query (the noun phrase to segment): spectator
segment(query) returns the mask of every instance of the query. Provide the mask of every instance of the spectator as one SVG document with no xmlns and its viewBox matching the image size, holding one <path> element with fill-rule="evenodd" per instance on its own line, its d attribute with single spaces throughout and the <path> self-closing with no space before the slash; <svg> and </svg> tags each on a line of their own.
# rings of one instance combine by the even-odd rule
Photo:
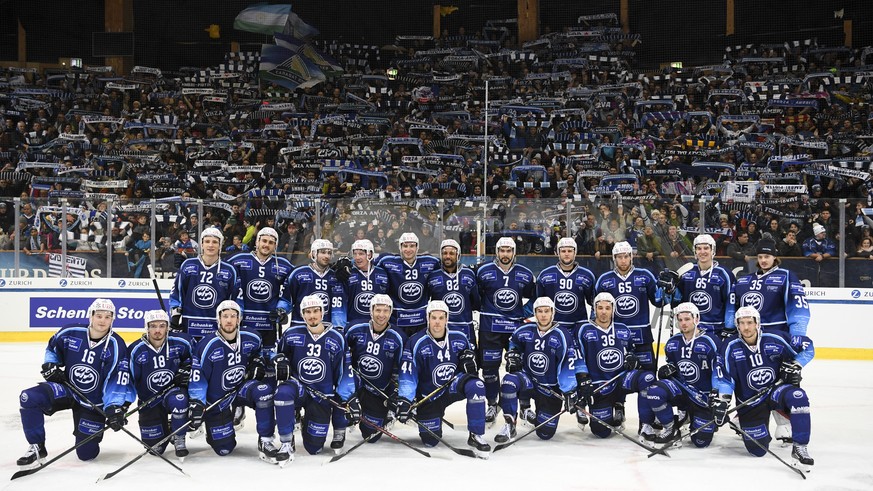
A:
<svg viewBox="0 0 873 491">
<path fill-rule="evenodd" d="M 796 232 L 790 231 L 786 233 L 784 238 L 778 242 L 778 252 L 780 257 L 802 257 L 803 253 L 801 246 L 797 240 Z"/>
<path fill-rule="evenodd" d="M 827 231 L 825 227 L 818 223 L 814 223 L 813 228 L 814 236 L 803 242 L 803 255 L 819 262 L 834 256 L 837 252 L 836 244 L 829 238 L 827 238 Z"/>
<path fill-rule="evenodd" d="M 855 253 L 855 257 L 862 258 L 873 258 L 873 240 L 869 237 L 865 237 L 861 240 L 860 244 Z"/>
<path fill-rule="evenodd" d="M 644 229 L 644 234 L 637 239 L 637 253 L 640 258 L 648 261 L 647 266 L 654 266 L 654 261 L 659 258 L 661 249 L 663 250 L 660 240 L 654 233 L 654 228 L 650 225 L 646 225 Z"/>
<path fill-rule="evenodd" d="M 184 229 L 180 231 L 178 240 L 174 244 L 175 253 L 174 264 L 177 270 L 186 259 L 196 257 L 199 253 L 199 244 L 191 238 L 189 232 Z"/>
<path fill-rule="evenodd" d="M 749 242 L 749 235 L 747 231 L 739 231 L 736 236 L 736 240 L 728 245 L 726 252 L 727 255 L 737 260 L 746 261 L 756 259 L 755 247 Z"/>
<path fill-rule="evenodd" d="M 672 270 L 677 271 L 679 267 L 688 262 L 687 256 L 692 256 L 691 245 L 687 238 L 679 233 L 677 226 L 671 224 L 668 228 L 667 239 L 661 242 L 663 248 L 661 252 L 665 259 L 666 266 Z"/>
<path fill-rule="evenodd" d="M 252 251 L 250 247 L 242 242 L 242 237 L 238 234 L 234 235 L 232 240 L 232 244 L 225 249 L 226 256 L 230 256 L 242 252 L 247 252 Z"/>
</svg>

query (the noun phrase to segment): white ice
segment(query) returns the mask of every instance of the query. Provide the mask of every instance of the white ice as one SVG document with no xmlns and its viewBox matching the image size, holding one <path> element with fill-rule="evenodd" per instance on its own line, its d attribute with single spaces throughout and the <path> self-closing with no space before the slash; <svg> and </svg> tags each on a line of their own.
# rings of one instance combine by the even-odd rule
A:
<svg viewBox="0 0 873 491">
<path fill-rule="evenodd" d="M 718 432 L 710 449 L 696 449 L 689 444 L 670 451 L 671 459 L 660 456 L 648 458 L 645 450 L 616 435 L 603 441 L 577 429 L 574 416 L 563 415 L 555 438 L 542 442 L 534 434 L 482 461 L 456 455 L 444 447 L 432 448 L 430 460 L 384 437 L 376 444 L 367 444 L 337 462 L 327 463 L 332 454 L 329 448 L 316 457 L 304 453 L 299 435 L 296 460 L 283 469 L 257 460 L 253 410 L 249 410 L 245 427 L 237 436 L 238 446 L 229 457 L 217 457 L 203 439 L 189 440 L 190 455 L 181 466 L 190 477 L 186 477 L 155 456 L 147 456 L 108 481 L 95 484 L 98 477 L 122 465 L 143 451 L 127 434 L 107 432 L 96 461 L 80 463 L 73 453 L 33 475 L 6 483 L 3 489 L 56 491 L 86 489 L 217 490 L 303 489 L 354 490 L 382 489 L 395 491 L 488 489 L 541 490 L 585 489 L 590 490 L 669 490 L 694 489 L 708 491 L 739 489 L 830 490 L 873 490 L 873 427 L 869 418 L 873 412 L 873 362 L 815 360 L 803 370 L 803 385 L 811 397 L 812 437 L 809 448 L 816 465 L 805 481 L 770 455 L 761 458 L 749 457 L 739 438 L 727 427 Z M 0 344 L 0 357 L 5 374 L 0 402 L 0 474 L 7 479 L 18 469 L 15 463 L 27 447 L 20 425 L 18 393 L 41 379 L 38 374 L 44 343 Z M 71 414 L 67 411 L 46 418 L 49 458 L 73 445 Z M 412 426 L 394 425 L 396 435 L 420 446 L 416 430 Z M 467 433 L 446 428 L 443 437 L 457 447 L 465 447 Z M 461 401 L 450 407 L 445 419 L 464 425 L 464 405 Z M 634 397 L 628 397 L 628 434 L 635 435 L 637 424 Z M 773 443 L 770 449 L 790 462 L 790 448 Z M 485 432 L 490 443 L 500 427 L 499 422 Z M 346 449 L 360 440 L 360 433 L 349 434 Z M 127 428 L 138 435 L 135 417 Z M 529 429 L 519 424 L 519 435 Z M 170 448 L 167 457 L 177 462 Z"/>
</svg>

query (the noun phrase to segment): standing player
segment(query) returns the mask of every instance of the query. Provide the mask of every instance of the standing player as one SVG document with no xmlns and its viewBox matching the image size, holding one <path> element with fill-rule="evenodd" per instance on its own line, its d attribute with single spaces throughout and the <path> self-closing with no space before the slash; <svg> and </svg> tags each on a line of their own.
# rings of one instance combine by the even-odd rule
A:
<svg viewBox="0 0 873 491">
<path fill-rule="evenodd" d="M 505 425 L 494 439 L 499 443 L 507 442 L 516 436 L 516 421 L 518 410 L 518 393 L 533 397 L 536 405 L 536 424 L 542 423 L 561 411 L 563 400 L 555 398 L 550 392 L 557 390 L 565 395 L 568 410 L 575 413 L 575 397 L 576 383 L 574 369 L 575 354 L 572 335 L 569 330 L 556 321 L 556 307 L 551 298 L 542 295 L 534 301 L 535 322 L 522 325 L 511 336 L 506 358 L 506 373 L 501 384 L 500 404 L 504 414 Z M 558 422 L 557 418 L 537 431 L 537 436 L 545 440 L 549 439 L 555 434 Z"/>
<path fill-rule="evenodd" d="M 358 377 L 366 379 L 360 383 L 357 392 L 362 411 L 361 417 L 379 426 L 384 426 L 388 420 L 389 406 L 394 403 L 397 390 L 397 380 L 399 376 L 401 357 L 405 340 L 404 335 L 389 324 L 393 303 L 390 297 L 384 294 L 375 294 L 370 300 L 371 321 L 354 325 L 347 329 L 345 336 L 348 348 L 351 355 L 351 364 Z M 360 425 L 361 434 L 365 439 L 377 431 L 366 425 Z M 380 432 L 370 440 L 375 441 L 382 437 Z"/>
<path fill-rule="evenodd" d="M 431 393 L 441 386 L 451 382 L 448 387 L 420 404 L 417 410 L 420 438 L 427 447 L 436 446 L 439 442 L 422 427 L 428 428 L 437 435 L 442 436 L 442 418 L 447 407 L 454 402 L 465 399 L 468 426 L 470 431 L 467 443 L 479 456 L 486 456 L 492 447 L 484 440 L 485 420 L 485 388 L 483 382 L 477 377 L 476 356 L 467 338 L 462 333 L 447 330 L 449 308 L 442 300 L 431 300 L 427 306 L 427 329 L 416 334 L 408 340 L 403 352 L 397 413 L 398 422 L 405 423 L 411 416 L 413 401 Z"/>
<path fill-rule="evenodd" d="M 346 325 L 345 292 L 342 284 L 337 278 L 335 272 L 330 269 L 330 264 L 333 254 L 333 245 L 329 240 L 321 239 L 315 239 L 310 246 L 310 254 L 311 264 L 297 268 L 289 275 L 286 281 L 278 304 L 280 309 L 292 312 L 291 326 L 303 326 L 305 322 L 299 309 L 292 308 L 298 306 L 304 297 L 314 295 L 321 299 L 325 315 L 331 322 L 335 329 L 342 331 Z"/>
<path fill-rule="evenodd" d="M 117 432 L 126 424 L 125 409 L 133 400 L 130 379 L 128 349 L 120 335 L 111 330 L 116 308 L 111 300 L 98 298 L 87 308 L 89 326 L 69 326 L 62 328 L 49 339 L 40 373 L 46 381 L 20 392 L 20 412 L 23 430 L 29 445 L 25 454 L 16 463 L 26 469 L 43 463 L 46 458 L 44 416 L 72 408 L 75 438 L 77 443 L 102 430 L 105 424 Z M 95 459 L 99 453 L 102 434 L 76 449 L 77 458 L 84 461 Z M 73 393 L 69 386 L 75 387 L 85 398 Z"/>
<path fill-rule="evenodd" d="M 475 273 L 469 268 L 463 267 L 460 263 L 460 246 L 455 240 L 447 239 L 440 244 L 441 267 L 428 274 L 426 285 L 426 299 L 431 300 L 442 300 L 450 309 L 448 324 L 450 330 L 462 332 L 468 339 L 475 349 L 477 343 L 473 325 L 473 310 L 480 310 L 480 298 Z"/>
<path fill-rule="evenodd" d="M 616 410 L 616 403 L 623 401 L 627 393 L 640 392 L 637 399 L 639 414 L 643 414 L 645 410 L 643 407 L 647 389 L 656 379 L 651 371 L 637 369 L 638 364 L 634 350 L 634 339 L 632 331 L 624 324 L 612 321 L 616 301 L 609 292 L 601 292 L 594 299 L 594 321 L 583 321 L 578 330 L 576 339 L 577 355 L 575 367 L 579 405 L 589 405 L 591 414 L 610 425 L 621 425 L 623 418 Z M 611 430 L 594 419 L 591 423 L 591 430 L 594 435 L 603 438 L 610 436 Z M 601 386 L 618 375 L 622 375 L 595 393 L 595 385 Z M 663 428 L 667 434 L 673 431 L 672 420 L 670 425 Z"/>
<path fill-rule="evenodd" d="M 351 249 L 353 267 L 347 279 L 343 281 L 349 302 L 347 317 L 347 325 L 351 326 L 357 324 L 368 322 L 371 314 L 370 300 L 374 294 L 385 294 L 388 290 L 388 276 L 384 269 L 373 264 L 374 253 L 374 246 L 370 240 L 364 239 L 353 242 Z"/>
<path fill-rule="evenodd" d="M 723 382 L 719 388 L 720 395 L 717 415 L 722 423 L 731 392 L 736 394 L 737 404 L 751 400 L 755 401 L 738 410 L 740 426 L 751 437 L 766 448 L 771 440 L 768 428 L 769 415 L 771 410 L 789 414 L 791 425 L 794 429 L 792 456 L 795 466 L 809 473 L 815 461 L 810 457 L 807 448 L 810 437 L 810 407 L 807 394 L 799 385 L 801 381 L 801 370 L 814 356 L 813 344 L 808 337 L 800 335 L 789 338 L 782 332 L 763 332 L 758 311 L 753 307 L 746 306 L 738 309 L 736 315 L 738 338 L 727 343 L 723 349 L 725 369 Z M 749 453 L 759 457 L 766 454 L 765 450 L 744 437 L 745 446 Z M 760 391 L 767 391 L 759 396 Z"/>
<path fill-rule="evenodd" d="M 348 406 L 350 423 L 355 424 L 360 417 L 361 407 L 355 392 L 354 379 L 349 367 L 349 359 L 343 335 L 330 324 L 323 321 L 324 307 L 319 295 L 307 295 L 300 300 L 299 309 L 304 325 L 293 325 L 287 329 L 280 340 L 274 360 L 279 386 L 276 393 L 279 436 L 284 446 L 290 444 L 293 452 L 293 434 L 295 423 L 295 406 L 303 408 L 304 413 L 301 430 L 304 448 L 312 455 L 320 453 L 325 443 L 331 418 L 332 405 L 319 396 L 324 395 L 337 399 Z M 347 424 L 343 417 L 343 426 L 339 430 L 335 425 L 334 432 L 341 431 L 344 435 Z"/>
<path fill-rule="evenodd" d="M 676 293 L 674 297 L 674 306 L 682 302 L 691 302 L 697 307 L 700 317 L 698 328 L 706 332 L 714 333 L 724 339 L 735 334 L 733 289 L 736 282 L 733 272 L 722 267 L 714 260 L 715 252 L 715 241 L 709 234 L 699 234 L 694 241 L 694 252 L 698 263 L 682 275 L 676 285 Z"/>
<path fill-rule="evenodd" d="M 171 386 L 176 385 L 161 398 L 140 410 L 138 419 L 142 440 L 152 447 L 165 438 L 168 434 L 175 433 L 174 439 L 175 455 L 183 460 L 189 453 L 186 447 L 186 431 L 180 429 L 187 426 L 188 394 L 187 389 L 191 374 L 193 343 L 187 334 L 169 332 L 169 317 L 164 310 L 149 310 L 144 313 L 145 334 L 129 346 L 130 360 L 130 370 L 133 386 L 140 401 L 146 401 Z M 164 452 L 167 442 L 156 448 L 160 454 Z"/>
<path fill-rule="evenodd" d="M 562 327 L 568 330 L 574 329 L 578 320 L 588 318 L 587 305 L 593 303 L 595 278 L 591 271 L 577 264 L 575 260 L 577 248 L 575 240 L 566 237 L 559 240 L 555 250 L 558 257 L 558 263 L 542 270 L 536 281 L 536 293 L 538 297 L 548 297 L 553 299 L 555 306 L 554 321 Z"/>
<path fill-rule="evenodd" d="M 203 230 L 201 240 L 201 256 L 186 259 L 180 267 L 170 293 L 171 329 L 188 333 L 195 341 L 210 335 L 216 331 L 216 306 L 223 301 L 234 299 L 238 295 L 240 285 L 236 270 L 229 264 L 220 259 L 221 248 L 224 238 L 222 232 L 213 226 Z"/>
<path fill-rule="evenodd" d="M 290 460 L 293 450 L 283 442 L 281 449 L 274 445 L 274 430 L 276 423 L 274 413 L 274 385 L 263 380 L 266 374 L 265 362 L 261 356 L 261 341 L 256 333 L 240 330 L 241 309 L 234 300 L 224 300 L 216 308 L 219 327 L 216 333 L 201 340 L 196 346 L 191 381 L 189 385 L 189 415 L 191 431 L 195 431 L 205 422 L 208 443 L 219 456 L 229 455 L 236 446 L 235 432 L 232 420 L 232 406 L 236 397 L 245 405 L 255 409 L 259 458 L 265 462 L 284 465 Z M 207 413 L 204 408 L 220 400 L 222 401 Z M 224 397 L 233 392 L 229 398 Z"/>
<path fill-rule="evenodd" d="M 388 291 L 394 302 L 392 324 L 403 331 L 408 337 L 422 330 L 426 325 L 426 308 L 428 300 L 425 294 L 425 282 L 429 274 L 439 267 L 439 259 L 429 255 L 418 255 L 419 239 L 414 233 L 402 233 L 399 239 L 400 255 L 392 255 L 380 257 L 379 264 L 386 271 L 389 280 Z"/>
<path fill-rule="evenodd" d="M 486 422 L 492 423 L 496 418 L 498 410 L 497 404 L 500 386 L 499 369 L 504 352 L 509 346 L 509 340 L 512 334 L 522 323 L 525 317 L 525 299 L 532 301 L 535 295 L 535 279 L 533 274 L 527 267 L 515 263 L 516 242 L 510 237 L 501 237 L 496 244 L 496 257 L 494 262 L 483 265 L 477 270 L 477 279 L 482 305 L 480 316 L 479 350 L 488 406 L 486 413 Z"/>
<path fill-rule="evenodd" d="M 692 443 L 699 448 L 708 447 L 716 429 L 715 425 L 709 424 L 713 418 L 709 398 L 711 390 L 717 387 L 722 370 L 718 339 L 714 333 L 700 329 L 700 314 L 696 305 L 690 302 L 683 302 L 673 309 L 679 331 L 666 342 L 665 349 L 666 363 L 658 369 L 658 381 L 648 388 L 645 404 L 641 406 L 640 419 L 642 423 L 641 438 L 642 443 L 653 442 L 659 444 L 667 443 L 672 437 L 672 433 L 665 430 L 674 422 L 673 406 L 680 410 L 676 428 L 680 427 L 686 413 L 690 419 L 692 431 L 704 427 L 692 437 Z M 659 435 L 655 435 L 652 425 L 656 418 L 664 428 Z"/>
</svg>

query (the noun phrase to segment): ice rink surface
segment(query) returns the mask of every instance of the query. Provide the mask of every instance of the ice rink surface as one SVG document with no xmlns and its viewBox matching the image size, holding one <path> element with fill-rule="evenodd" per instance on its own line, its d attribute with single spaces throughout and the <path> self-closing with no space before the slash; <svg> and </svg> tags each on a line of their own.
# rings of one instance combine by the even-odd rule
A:
<svg viewBox="0 0 873 491">
<path fill-rule="evenodd" d="M 458 456 L 442 446 L 430 450 L 430 459 L 384 437 L 376 444 L 366 444 L 338 462 L 327 463 L 333 452 L 329 449 L 316 457 L 304 453 L 298 434 L 296 460 L 283 469 L 257 460 L 253 410 L 249 410 L 245 428 L 237 436 L 238 448 L 228 457 L 217 457 L 203 439 L 189 440 L 190 455 L 181 466 L 190 477 L 184 476 L 157 457 L 145 457 L 110 480 L 96 483 L 99 476 L 114 470 L 143 451 L 141 446 L 124 433 L 107 432 L 97 460 L 81 463 L 72 453 L 36 474 L 13 481 L 7 481 L 18 468 L 15 463 L 28 446 L 20 427 L 18 392 L 38 382 L 44 343 L 0 344 L 5 375 L 0 406 L 0 472 L 5 478 L 1 489 L 58 491 L 83 489 L 166 490 L 229 490 L 292 489 L 417 491 L 422 490 L 513 489 L 531 491 L 574 489 L 599 490 L 672 490 L 693 489 L 709 491 L 737 489 L 772 490 L 873 490 L 873 362 L 816 360 L 803 370 L 803 386 L 809 394 L 812 414 L 812 436 L 809 450 L 816 463 L 806 482 L 770 455 L 760 458 L 750 457 L 739 439 L 728 427 L 719 430 L 710 449 L 697 449 L 689 444 L 669 452 L 671 456 L 647 458 L 645 450 L 617 436 L 602 440 L 578 429 L 573 416 L 562 415 L 556 437 L 545 442 L 532 435 L 512 446 L 494 454 L 487 461 Z M 49 459 L 73 445 L 71 411 L 46 418 Z M 392 432 L 420 447 L 415 427 L 395 424 Z M 444 428 L 444 438 L 457 447 L 466 447 L 467 432 Z M 445 418 L 455 424 L 465 424 L 463 402 L 451 406 Z M 637 424 L 634 395 L 628 398 L 628 434 L 635 436 Z M 783 459 L 790 461 L 790 447 L 770 446 Z M 347 438 L 346 449 L 361 440 L 357 430 Z M 499 429 L 499 422 L 485 432 L 490 443 Z M 138 435 L 135 416 L 127 427 Z M 519 436 L 530 428 L 519 424 Z M 170 447 L 168 458 L 176 462 Z"/>
</svg>

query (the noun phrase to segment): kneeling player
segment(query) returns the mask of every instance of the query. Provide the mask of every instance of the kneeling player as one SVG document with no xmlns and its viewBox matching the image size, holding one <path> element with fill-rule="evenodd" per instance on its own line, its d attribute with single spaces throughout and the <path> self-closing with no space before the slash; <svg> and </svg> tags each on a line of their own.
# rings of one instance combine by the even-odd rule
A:
<svg viewBox="0 0 873 491">
<path fill-rule="evenodd" d="M 208 442 L 216 454 L 223 456 L 231 453 L 236 445 L 232 406 L 236 397 L 243 405 L 255 409 L 259 456 L 266 462 L 284 464 L 290 459 L 290 449 L 283 444 L 281 449 L 273 445 L 275 423 L 273 398 L 274 388 L 272 384 L 263 380 L 266 374 L 264 361 L 261 357 L 261 339 L 255 332 L 240 330 L 241 309 L 234 300 L 225 300 L 217 306 L 218 331 L 214 334 L 203 338 L 197 345 L 189 391 L 189 416 L 192 430 L 196 430 L 205 422 Z M 205 408 L 217 401 L 222 401 L 206 413 Z"/>
<path fill-rule="evenodd" d="M 429 447 L 437 445 L 438 441 L 423 428 L 427 428 L 437 435 L 442 436 L 441 420 L 448 405 L 466 398 L 467 421 L 470 431 L 467 444 L 481 456 L 490 452 L 491 447 L 483 438 L 485 427 L 485 385 L 477 376 L 476 358 L 469 341 L 462 332 L 447 330 L 449 307 L 442 300 L 430 300 L 426 309 L 428 327 L 412 336 L 407 342 L 403 352 L 397 413 L 398 422 L 404 423 L 412 417 L 412 401 L 430 394 L 440 388 L 445 388 L 420 403 L 417 412 L 420 436 L 423 443 Z"/>
<path fill-rule="evenodd" d="M 744 436 L 745 447 L 752 455 L 763 456 L 771 440 L 768 424 L 770 410 L 789 414 L 794 440 L 792 455 L 795 466 L 808 472 L 814 463 L 807 450 L 810 434 L 810 404 L 806 393 L 799 385 L 802 379 L 800 371 L 814 356 L 813 344 L 808 337 L 800 335 L 792 336 L 790 342 L 782 332 L 762 333 L 759 313 L 755 308 L 747 306 L 738 308 L 735 316 L 739 337 L 727 343 L 723 349 L 724 375 L 719 390 L 725 409 L 732 390 L 736 395 L 738 404 L 749 400 L 754 401 L 737 411 L 741 428 L 749 436 Z M 720 415 L 720 423 L 724 422 L 724 411 Z"/>
<path fill-rule="evenodd" d="M 576 379 L 578 386 L 577 392 L 580 406 L 587 404 L 592 415 L 591 430 L 594 435 L 603 438 L 610 436 L 612 430 L 597 421 L 597 417 L 609 426 L 621 425 L 621 419 L 616 417 L 614 411 L 615 403 L 621 401 L 629 393 L 639 392 L 638 403 L 638 410 L 643 406 L 646 395 L 646 390 L 655 379 L 654 374 L 649 371 L 636 369 L 638 362 L 634 354 L 634 338 L 630 330 L 623 324 L 613 322 L 615 300 L 611 293 L 601 292 L 594 299 L 595 317 L 593 321 L 585 321 L 578 327 L 576 342 L 578 357 L 575 364 Z"/>
<path fill-rule="evenodd" d="M 536 406 L 536 424 L 542 423 L 561 411 L 564 400 L 555 396 L 561 393 L 565 395 L 569 411 L 575 412 L 575 396 L 576 384 L 573 367 L 575 357 L 572 336 L 568 330 L 554 322 L 555 304 L 549 297 L 538 297 L 533 304 L 536 323 L 524 324 L 512 334 L 505 358 L 507 372 L 501 383 L 500 404 L 504 414 L 505 424 L 494 440 L 499 443 L 506 442 L 515 437 L 519 393 L 526 397 L 532 397 Z M 550 439 L 555 433 L 558 422 L 556 418 L 537 431 L 537 436 L 545 440 Z"/>
<path fill-rule="evenodd" d="M 709 397 L 711 390 L 716 387 L 721 368 L 718 338 L 716 332 L 705 332 L 699 328 L 700 316 L 698 309 L 693 303 L 685 302 L 678 305 L 673 311 L 680 333 L 670 337 L 665 346 L 666 363 L 658 371 L 659 381 L 648 388 L 644 405 L 640 406 L 641 438 L 642 443 L 653 442 L 659 444 L 667 443 L 673 436 L 671 429 L 674 422 L 673 406 L 690 417 L 692 431 L 698 430 L 691 438 L 693 445 L 701 448 L 710 445 L 716 425 L 712 423 L 713 417 Z M 656 418 L 664 429 L 656 435 L 652 427 Z M 683 418 L 678 421 L 680 426 Z"/>
</svg>

